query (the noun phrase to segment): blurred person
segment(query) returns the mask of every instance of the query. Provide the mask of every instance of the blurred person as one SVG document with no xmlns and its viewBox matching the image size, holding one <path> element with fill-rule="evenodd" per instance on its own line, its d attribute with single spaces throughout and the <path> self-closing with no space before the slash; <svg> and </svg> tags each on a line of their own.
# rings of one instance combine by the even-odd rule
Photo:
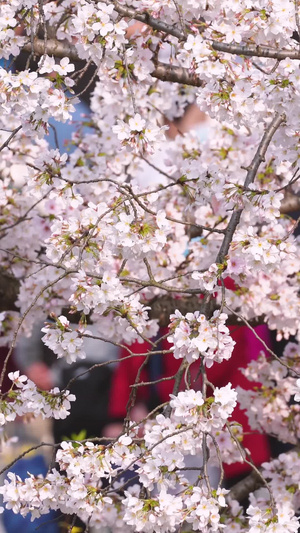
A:
<svg viewBox="0 0 300 533">
<path fill-rule="evenodd" d="M 56 386 L 61 389 L 68 387 L 71 393 L 76 395 L 76 401 L 72 403 L 70 414 L 64 419 L 45 420 L 39 419 L 40 429 L 44 426 L 45 422 L 52 424 L 53 438 L 42 438 L 41 440 L 59 443 L 64 440 L 81 440 L 102 436 L 104 428 L 109 422 L 108 406 L 113 364 L 91 369 L 94 365 L 105 362 L 118 360 L 119 348 L 107 342 L 86 337 L 83 340 L 83 349 L 86 354 L 86 358 L 71 364 L 67 363 L 63 358 L 59 359 L 44 344 L 41 339 L 43 335 L 41 331 L 44 324 L 40 323 L 35 326 L 30 338 L 21 338 L 16 349 L 16 359 L 19 367 L 39 388 L 49 390 Z M 84 525 L 77 517 L 73 525 L 74 517 L 58 517 L 61 533 L 69 532 L 72 524 L 78 533 L 86 529 Z M 97 336 L 96 325 L 90 324 L 88 328 L 91 335 Z M 24 531 L 24 533 L 32 533 L 36 527 L 35 521 L 32 529 Z M 47 533 L 58 533 L 58 530 L 52 530 L 42 529 Z M 39 473 L 46 474 L 47 468 L 41 469 Z M 26 470 L 34 473 L 30 464 Z M 11 528 L 7 533 L 15 533 Z"/>
<path fill-rule="evenodd" d="M 70 415 L 65 419 L 53 420 L 53 429 L 55 442 L 60 442 L 63 438 L 83 432 L 85 437 L 99 437 L 102 433 L 102 428 L 108 423 L 108 404 L 110 385 L 112 374 L 112 365 L 106 365 L 90 370 L 92 366 L 104 362 L 117 360 L 119 353 L 119 348 L 107 342 L 86 337 L 83 340 L 83 348 L 87 357 L 71 364 L 67 363 L 63 358 L 57 359 L 51 350 L 45 346 L 41 339 L 43 335 L 41 331 L 43 323 L 35 325 L 31 338 L 23 337 L 19 342 L 16 349 L 16 359 L 21 370 L 41 389 L 49 390 L 56 386 L 62 389 L 68 386 L 70 381 L 74 380 L 70 385 L 69 390 L 75 395 L 77 400 L 72 405 Z M 90 324 L 88 328 L 92 336 L 97 336 L 96 325 Z"/>
<path fill-rule="evenodd" d="M 171 346 L 164 337 L 157 354 L 151 355 L 148 363 L 144 365 L 140 374 L 139 383 L 160 382 L 138 387 L 134 406 L 127 411 L 129 398 L 138 372 L 145 359 L 145 356 L 137 356 L 124 360 L 128 353 L 126 349 L 121 350 L 119 363 L 114 372 L 110 394 L 109 406 L 110 424 L 104 428 L 103 435 L 108 437 L 115 438 L 122 432 L 124 421 L 128 414 L 132 421 L 139 423 L 156 407 L 170 400 L 175 381 L 174 376 L 178 371 L 182 361 L 174 358 L 173 353 L 161 354 L 159 350 L 170 350 Z M 215 387 L 222 387 L 231 382 L 233 389 L 239 385 L 245 389 L 254 388 L 258 384 L 249 382 L 242 374 L 239 369 L 247 366 L 250 360 L 255 359 L 259 356 L 262 346 L 260 342 L 246 326 L 230 326 L 231 335 L 236 344 L 230 359 L 221 363 L 214 363 L 212 367 L 206 369 L 208 379 Z M 257 466 L 270 459 L 270 448 L 267 436 L 251 431 L 245 413 L 236 406 L 231 418 L 243 426 L 245 434 L 242 445 L 249 450 L 254 464 Z M 250 472 L 252 468 L 246 463 L 234 463 L 229 465 L 224 464 L 224 469 L 227 483 L 232 483 L 238 478 Z M 196 390 L 201 390 L 201 380 L 199 369 L 200 359 L 190 366 L 191 380 L 191 387 Z M 145 353 L 151 350 L 151 345 L 145 342 L 141 344 L 136 342 L 129 348 L 134 354 Z M 266 343 L 270 344 L 269 333 L 263 324 L 256 328 L 256 332 Z M 192 466 L 202 467 L 202 458 L 192 458 Z M 183 377 L 179 389 L 183 391 L 186 387 Z M 167 329 L 161 329 L 160 335 L 166 337 Z M 192 474 L 191 479 L 196 481 L 198 472 Z M 213 477 L 217 485 L 218 475 L 214 472 Z M 212 394 L 212 390 L 208 390 L 209 394 Z"/>
</svg>

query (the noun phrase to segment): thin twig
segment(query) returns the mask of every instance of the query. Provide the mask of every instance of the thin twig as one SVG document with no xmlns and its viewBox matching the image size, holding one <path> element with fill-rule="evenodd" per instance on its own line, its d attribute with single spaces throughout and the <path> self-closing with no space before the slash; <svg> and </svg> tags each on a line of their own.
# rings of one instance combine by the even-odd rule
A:
<svg viewBox="0 0 300 533">
<path fill-rule="evenodd" d="M 53 131 L 55 146 L 58 150 L 60 150 L 59 143 L 58 139 L 57 130 L 55 126 L 49 122 L 48 124 L 52 130 Z"/>
<path fill-rule="evenodd" d="M 287 364 L 279 357 L 277 355 L 273 350 L 271 350 L 262 338 L 259 336 L 255 330 L 248 321 L 248 320 L 241 315 L 235 311 L 225 303 L 225 308 L 227 308 L 230 312 L 236 316 L 242 321 L 245 323 L 245 324 L 251 331 L 254 335 L 261 343 L 270 355 L 276 359 L 281 365 L 285 367 L 290 371 L 294 373 L 297 377 L 300 377 L 300 374 Z"/>
<path fill-rule="evenodd" d="M 0 470 L 0 475 L 1 475 L 8 470 L 21 459 L 31 452 L 36 450 L 44 446 L 55 448 L 59 448 L 60 444 L 42 442 L 39 444 L 31 447 L 26 450 L 22 453 L 18 455 L 18 457 L 13 460 L 7 465 Z"/>
<path fill-rule="evenodd" d="M 6 147 L 8 146 L 10 142 L 17 133 L 21 130 L 22 126 L 21 124 L 20 126 L 19 126 L 13 130 L 13 131 L 6 141 L 0 146 L 0 152 Z"/>
<path fill-rule="evenodd" d="M 239 451 L 244 462 L 250 466 L 267 489 L 269 493 L 270 497 L 270 504 L 274 514 L 275 514 L 276 510 L 276 505 L 272 490 L 269 484 L 255 465 L 252 460 L 248 459 L 247 458 L 247 451 L 243 447 L 236 436 L 232 431 L 229 423 L 227 422 L 226 421 L 226 426 L 229 432 L 231 437 L 234 441 Z"/>
<path fill-rule="evenodd" d="M 253 66 L 259 70 L 263 73 L 267 75 L 269 75 L 273 74 L 279 65 L 280 61 L 278 59 L 275 63 L 275 64 L 268 72 L 265 68 L 264 70 L 260 65 L 259 66 L 256 62 L 252 61 Z"/>
</svg>

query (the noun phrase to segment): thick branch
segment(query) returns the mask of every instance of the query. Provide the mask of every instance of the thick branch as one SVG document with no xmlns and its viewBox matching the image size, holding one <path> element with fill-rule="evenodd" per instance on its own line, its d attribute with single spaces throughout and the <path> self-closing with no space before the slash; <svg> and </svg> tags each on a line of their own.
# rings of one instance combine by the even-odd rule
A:
<svg viewBox="0 0 300 533">
<path fill-rule="evenodd" d="M 159 323 L 160 327 L 167 327 L 170 322 L 170 316 L 177 309 L 184 315 L 189 312 L 194 312 L 198 310 L 204 314 L 209 318 L 217 308 L 215 300 L 204 305 L 199 296 L 195 295 L 181 298 L 177 298 L 170 294 L 155 297 L 152 301 L 145 301 L 144 304 L 150 307 L 149 315 L 151 319 L 157 319 Z M 19 280 L 15 278 L 2 269 L 0 269 L 0 312 L 5 311 L 13 311 L 18 310 L 15 304 L 19 292 L 20 284 Z M 228 321 L 228 325 L 242 325 L 241 321 L 235 315 L 230 315 Z M 265 323 L 263 316 L 251 320 L 251 326 L 255 327 L 260 324 Z M 74 313 L 73 311 L 69 318 L 74 322 L 79 322 L 82 313 Z M 66 307 L 61 311 L 64 315 L 68 316 L 70 309 Z M 88 323 L 90 323 L 89 317 L 87 317 Z"/>
<path fill-rule="evenodd" d="M 233 55 L 236 55 L 252 57 L 258 57 L 271 58 L 281 60 L 288 58 L 293 59 L 300 59 L 300 54 L 299 50 L 280 50 L 263 46 L 251 45 L 253 44 L 241 45 L 229 44 L 221 42 L 213 41 L 212 46 L 213 50 L 229 53 Z"/>
<path fill-rule="evenodd" d="M 157 62 L 155 69 L 151 72 L 151 76 L 162 81 L 173 82 L 191 86 L 201 87 L 205 84 L 200 78 L 195 75 L 191 74 L 189 70 L 185 68 L 171 65 L 163 63 Z"/>
<path fill-rule="evenodd" d="M 217 51 L 221 51 L 237 55 L 243 55 L 253 57 L 262 57 L 278 59 L 290 58 L 293 59 L 300 59 L 300 52 L 297 50 L 292 51 L 271 49 L 266 47 L 260 47 L 253 45 L 246 45 L 240 46 L 212 41 L 212 48 Z M 189 70 L 183 67 L 176 66 L 158 62 L 156 62 L 155 67 L 150 76 L 163 81 L 179 83 L 186 85 L 201 87 L 204 83 L 198 76 L 191 74 Z M 46 45 L 43 39 L 35 38 L 33 42 L 33 51 L 35 55 L 41 56 L 45 53 L 58 58 L 69 57 L 70 61 L 76 61 L 80 60 L 75 46 L 66 41 L 59 41 L 55 39 L 48 39 Z M 157 19 L 153 19 L 156 21 L 155 28 L 162 27 L 170 29 L 175 27 L 163 23 Z M 147 14 L 135 15 L 136 20 L 143 20 L 148 18 Z M 32 52 L 32 44 L 28 43 L 22 49 L 27 52 Z M 134 11 L 133 9 L 120 7 L 125 11 Z M 177 31 L 181 36 L 181 40 L 186 38 Z M 168 33 L 174 34 L 170 30 Z M 152 24 L 149 25 L 154 28 Z"/>
<path fill-rule="evenodd" d="M 232 500 L 236 500 L 242 502 L 248 498 L 249 494 L 253 492 L 259 488 L 263 486 L 262 478 L 258 474 L 256 471 L 252 471 L 248 476 L 241 480 L 231 487 L 230 492 L 228 495 Z M 290 450 L 286 452 L 288 455 L 294 453 L 295 451 L 299 453 L 299 449 L 297 445 Z"/>
<path fill-rule="evenodd" d="M 292 50 L 277 49 L 270 47 L 264 45 L 260 46 L 253 44 L 238 45 L 234 44 L 215 41 L 211 41 L 211 45 L 214 50 L 227 53 L 234 55 L 253 57 L 261 57 L 282 60 L 287 58 L 300 60 L 300 51 L 296 49 Z M 154 30 L 176 37 L 180 41 L 186 41 L 187 35 L 180 29 L 174 25 L 169 24 L 158 18 L 153 17 L 147 12 L 140 12 L 135 9 L 128 6 L 124 6 L 115 0 L 113 3 L 115 11 L 122 17 L 126 17 L 132 20 L 136 20 L 144 23 Z M 52 39 L 47 41 L 46 54 L 58 57 L 68 56 L 72 62 L 78 59 L 76 51 L 74 46 L 67 42 L 63 43 Z M 44 54 L 44 40 L 38 39 L 34 39 L 34 52 L 39 55 Z M 41 44 L 41 50 L 38 52 L 35 47 L 38 40 Z M 23 48 L 31 53 L 31 43 Z M 181 81 L 171 79 L 166 81 L 175 81 L 181 83 L 186 83 Z M 107 4 L 111 4 L 111 2 L 106 1 Z M 153 74 L 154 77 L 161 78 Z M 189 83 L 191 86 L 195 83 Z"/>
<path fill-rule="evenodd" d="M 264 160 L 267 149 L 275 133 L 279 127 L 285 120 L 286 118 L 284 114 L 280 115 L 276 114 L 273 120 L 267 128 L 259 145 L 256 153 L 249 167 L 244 184 L 244 188 L 248 188 L 251 183 L 253 183 L 260 165 Z M 217 263 L 223 263 L 224 260 L 227 254 L 235 231 L 239 223 L 243 209 L 240 209 L 233 212 L 227 227 L 221 247 L 216 260 Z"/>
<path fill-rule="evenodd" d="M 284 214 L 287 214 L 295 211 L 299 211 L 300 209 L 300 197 L 296 195 L 289 192 L 286 192 L 283 200 L 281 204 L 280 212 Z"/>
<path fill-rule="evenodd" d="M 170 294 L 167 295 L 157 296 L 151 301 L 145 301 L 144 304 L 151 307 L 149 314 L 150 318 L 158 320 L 160 327 L 167 327 L 170 322 L 170 315 L 175 313 L 176 308 L 184 315 L 190 312 L 200 311 L 202 313 L 209 319 L 218 307 L 215 299 L 205 304 L 198 296 L 183 297 L 179 299 Z M 228 317 L 226 324 L 232 326 L 244 326 L 243 321 L 233 314 Z M 254 328 L 261 324 L 265 324 L 265 316 L 258 316 L 249 321 L 250 325 Z"/>
<path fill-rule="evenodd" d="M 36 56 L 41 56 L 45 53 L 50 56 L 58 58 L 68 57 L 71 62 L 78 61 L 80 60 L 75 46 L 71 44 L 67 41 L 60 41 L 56 39 L 48 39 L 45 47 L 45 43 L 43 39 L 35 38 L 33 42 L 26 44 L 23 48 L 24 51 L 29 53 L 33 52 Z M 33 43 L 33 51 L 32 49 L 32 45 Z"/>
<path fill-rule="evenodd" d="M 241 503 L 248 498 L 249 494 L 253 492 L 259 488 L 263 486 L 262 480 L 256 472 L 252 471 L 249 475 L 240 481 L 235 484 L 230 490 L 229 496 L 232 500 L 236 500 Z"/>
<path fill-rule="evenodd" d="M 203 86 L 203 81 L 195 75 L 191 74 L 188 69 L 181 67 L 158 62 L 156 62 L 154 70 L 151 72 L 151 76 L 162 81 L 166 81 L 178 83 L 186 85 L 195 86 L 199 87 Z M 75 46 L 66 41 L 60 41 L 53 39 L 47 40 L 46 47 L 44 40 L 36 38 L 33 42 L 33 51 L 36 56 L 41 56 L 45 53 L 48 55 L 60 58 L 67 56 L 73 63 L 80 60 Z M 23 47 L 23 50 L 30 53 L 32 49 L 31 43 L 29 43 Z"/>
<path fill-rule="evenodd" d="M 271 58 L 281 60 L 288 58 L 293 59 L 300 59 L 300 51 L 296 49 L 292 50 L 280 50 L 265 46 L 260 46 L 253 44 L 239 45 L 214 41 L 212 41 L 211 44 L 213 49 L 217 51 L 243 56 L 254 57 L 260 57 Z M 180 41 L 186 41 L 187 37 L 182 30 L 175 26 L 166 23 L 158 18 L 154 18 L 146 12 L 140 13 L 133 8 L 121 5 L 115 0 L 114 2 L 114 9 L 123 17 L 127 17 L 145 23 L 153 29 L 176 37 Z"/>
<path fill-rule="evenodd" d="M 287 58 L 294 59 L 300 59 L 300 50 L 280 50 L 264 46 L 260 46 L 252 44 L 241 45 L 212 41 L 211 45 L 214 50 L 241 56 L 273 58 L 273 59 L 282 60 Z M 186 41 L 187 37 L 181 30 L 173 25 L 166 24 L 162 20 L 152 17 L 147 13 L 138 13 L 135 9 L 121 6 L 118 2 L 114 1 L 114 9 L 122 16 L 125 16 L 143 22 L 155 30 L 174 36 L 180 41 Z"/>
<path fill-rule="evenodd" d="M 191 296 L 178 299 L 173 296 L 168 294 L 169 295 L 158 296 L 150 302 L 145 302 L 146 305 L 150 305 L 151 309 L 149 314 L 151 319 L 158 319 L 160 327 L 167 327 L 170 322 L 170 315 L 174 313 L 177 308 L 183 315 L 189 312 L 194 312 L 197 310 L 209 317 L 211 317 L 215 309 L 213 301 L 206 304 L 201 303 L 199 296 Z"/>
<path fill-rule="evenodd" d="M 280 50 L 264 46 L 258 46 L 254 44 L 241 45 L 231 44 L 216 41 L 212 41 L 212 48 L 217 51 L 225 52 L 234 55 L 242 55 L 250 57 L 260 57 L 271 58 L 281 60 L 288 58 L 293 59 L 300 59 L 300 50 Z M 180 41 L 184 41 L 188 38 L 177 26 L 168 24 L 157 18 L 153 17 L 146 12 L 140 13 L 133 8 L 121 5 L 116 1 L 114 1 L 114 8 L 121 16 L 143 22 L 155 30 L 174 36 Z"/>
</svg>

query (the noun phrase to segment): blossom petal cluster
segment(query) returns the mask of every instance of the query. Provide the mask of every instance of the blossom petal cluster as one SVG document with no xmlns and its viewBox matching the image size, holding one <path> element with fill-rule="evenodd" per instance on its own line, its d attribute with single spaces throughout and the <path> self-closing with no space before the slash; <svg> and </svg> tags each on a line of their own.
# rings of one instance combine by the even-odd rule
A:
<svg viewBox="0 0 300 533">
<path fill-rule="evenodd" d="M 118 529 L 134 527 L 135 531 L 174 531 L 183 519 L 195 526 L 210 530 L 217 531 L 222 510 L 226 505 L 225 497 L 228 491 L 220 488 L 213 491 L 209 490 L 204 480 L 195 487 L 190 487 L 183 473 L 186 455 L 200 453 L 203 443 L 203 434 L 209 431 L 210 421 L 214 431 L 217 427 L 220 433 L 232 409 L 222 410 L 228 400 L 228 386 L 218 391 L 214 402 L 205 402 L 200 392 L 189 390 L 172 397 L 171 402 L 172 411 L 171 416 L 157 415 L 155 420 L 148 422 L 145 427 L 144 445 L 140 446 L 139 440 L 135 438 L 139 428 L 132 426 L 128 433 L 121 435 L 109 448 L 102 444 L 67 442 L 63 442 L 56 455 L 56 460 L 64 474 L 54 469 L 45 476 L 31 476 L 24 481 L 14 474 L 10 474 L 1 489 L 6 507 L 21 513 L 24 517 L 30 511 L 35 517 L 46 513 L 51 509 L 59 509 L 63 512 L 70 513 L 75 509 L 79 517 L 93 525 L 101 523 Z M 123 476 L 127 470 L 137 473 L 140 483 L 125 490 L 125 497 L 121 498 L 120 490 L 125 482 Z M 142 497 L 140 492 L 142 487 L 152 490 L 155 482 L 159 488 L 157 494 L 150 498 Z M 175 495 L 173 492 L 178 483 L 187 488 Z M 213 452 L 214 447 L 213 440 L 209 439 L 208 444 Z M 183 405 L 186 410 L 186 418 L 183 413 Z M 230 395 L 233 399 L 234 393 L 233 389 Z M 219 415 L 219 423 L 215 422 Z M 218 416 L 216 409 L 220 409 Z"/>
<path fill-rule="evenodd" d="M 224 325 L 228 316 L 224 313 L 214 312 L 213 317 L 208 321 L 203 313 L 202 315 L 198 310 L 194 313 L 189 313 L 184 316 L 177 310 L 174 315 L 171 315 L 171 334 L 168 338 L 168 341 L 174 344 L 174 355 L 175 359 L 184 358 L 190 363 L 202 357 L 205 364 L 208 368 L 212 366 L 214 362 L 220 362 L 224 360 L 228 360 L 231 356 L 235 343 L 229 334 L 229 329 Z"/>
<path fill-rule="evenodd" d="M 70 328 L 70 322 L 63 316 L 59 316 L 55 324 L 47 324 L 42 330 L 45 334 L 42 338 L 42 340 L 46 346 L 52 350 L 57 356 L 57 358 L 64 358 L 68 363 L 72 363 L 79 359 L 84 359 L 86 355 L 83 349 L 83 338 L 82 336 L 83 332 L 79 332 Z"/>
<path fill-rule="evenodd" d="M 300 410 L 298 390 L 299 390 L 299 380 L 297 376 L 300 370 L 299 345 L 290 341 L 286 346 L 283 354 L 282 361 L 274 360 L 268 360 L 263 352 L 258 360 L 250 362 L 247 368 L 241 370 L 249 381 L 260 382 L 262 386 L 253 390 L 245 390 L 238 386 L 238 400 L 241 408 L 245 410 L 250 424 L 253 429 L 273 435 L 278 435 L 281 441 L 295 444 L 299 437 L 299 430 Z"/>
<path fill-rule="evenodd" d="M 0 490 L 6 507 L 34 518 L 56 508 L 67 514 L 76 513 L 86 524 L 122 531 L 169 532 L 183 529 L 245 533 L 297 531 L 299 507 L 299 454 L 284 454 L 262 466 L 272 494 L 265 487 L 250 494 L 247 512 L 219 486 L 211 487 L 208 469 L 243 459 L 243 428 L 233 421 L 236 403 L 247 413 L 252 431 L 262 431 L 294 445 L 299 442 L 300 308 L 299 288 L 300 250 L 296 229 L 299 222 L 290 215 L 299 209 L 300 111 L 299 6 L 297 0 L 167 0 L 73 1 L 3 0 L 0 4 L 0 235 L 1 287 L 7 287 L 0 317 L 0 345 L 15 344 L 20 333 L 30 336 L 35 322 L 56 317 L 43 328 L 43 342 L 60 358 L 71 364 L 85 357 L 84 336 L 91 336 L 84 325 L 91 320 L 100 339 L 131 349 L 131 343 L 147 343 L 164 358 L 170 351 L 158 342 L 160 325 L 170 329 L 160 336 L 169 340 L 174 357 L 180 360 L 186 391 L 175 388 L 167 406 L 139 425 L 125 423 L 123 435 L 106 445 L 87 442 L 63 443 L 56 456 L 59 467 L 43 477 L 29 474 L 25 482 L 11 472 Z M 206 368 L 230 360 L 234 347 L 228 323 L 257 325 L 257 317 L 282 339 L 290 340 L 281 358 L 261 356 L 242 371 L 254 386 L 249 390 L 212 384 L 209 398 Z M 41 391 L 21 373 L 8 374 L 12 387 L 0 397 L 0 425 L 29 413 L 65 418 L 74 399 L 68 391 Z M 73 122 L 72 138 L 64 145 L 55 133 L 52 145 L 47 134 L 54 129 L 53 119 L 59 123 Z M 77 107 L 86 92 L 91 91 L 90 112 L 74 122 Z M 81 319 L 77 327 L 65 319 L 66 308 Z M 190 365 L 198 365 L 199 383 L 190 382 Z M 128 470 L 137 481 L 132 487 L 125 481 Z M 188 471 L 188 458 L 200 460 Z M 197 471 L 196 479 L 190 483 L 190 473 Z"/>
<path fill-rule="evenodd" d="M 33 382 L 24 375 L 20 375 L 19 371 L 8 373 L 8 377 L 12 383 L 11 387 L 7 394 L 5 399 L 1 399 L 0 410 L 0 425 L 3 425 L 16 419 L 17 416 L 22 416 L 29 413 L 35 417 L 41 416 L 45 418 L 65 419 L 68 415 L 71 407 L 71 402 L 75 401 L 76 397 L 67 390 L 61 391 L 56 387 L 48 392 L 39 390 Z"/>
</svg>

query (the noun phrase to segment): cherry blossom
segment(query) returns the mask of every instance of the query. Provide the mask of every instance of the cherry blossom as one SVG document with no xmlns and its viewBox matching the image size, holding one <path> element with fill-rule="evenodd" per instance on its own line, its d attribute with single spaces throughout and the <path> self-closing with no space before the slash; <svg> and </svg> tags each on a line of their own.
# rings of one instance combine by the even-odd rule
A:
<svg viewBox="0 0 300 533">
<path fill-rule="evenodd" d="M 117 2 L 6 0 L 0 4 L 0 172 L 0 280 L 1 284 L 0 343 L 9 347 L 9 358 L 22 333 L 29 338 L 35 323 L 44 319 L 43 342 L 66 364 L 85 358 L 85 339 L 101 339 L 121 347 L 133 358 L 132 343 L 140 343 L 144 365 L 154 355 L 178 358 L 180 367 L 169 402 L 137 424 L 130 422 L 130 409 L 121 435 L 111 442 L 64 442 L 56 453 L 57 466 L 44 477 L 29 475 L 24 481 L 10 472 L 0 490 L 6 507 L 33 519 L 53 509 L 79 516 L 85 523 L 117 531 L 175 531 L 185 527 L 203 531 L 273 532 L 298 531 L 300 458 L 294 450 L 262 465 L 261 473 L 267 484 L 250 493 L 247 510 L 220 485 L 212 486 L 207 471 L 224 463 L 243 462 L 248 452 L 243 449 L 244 428 L 235 421 L 236 404 L 246 412 L 251 430 L 267 433 L 295 446 L 299 440 L 300 362 L 299 238 L 294 234 L 299 222 L 290 215 L 299 209 L 299 4 L 293 0 L 223 0 L 137 0 Z M 206 369 L 230 360 L 235 345 L 229 326 L 254 328 L 258 322 L 266 324 L 281 339 L 289 341 L 281 358 L 263 343 L 264 353 L 241 371 L 253 385 L 250 389 L 208 383 Z M 10 389 L 1 393 L 0 423 L 3 428 L 20 415 L 66 418 L 75 397 L 67 390 L 42 391 L 21 372 L 8 373 Z M 61 123 L 70 121 L 84 92 L 92 88 L 89 114 L 76 124 L 69 145 L 50 147 L 46 136 L 54 119 Z M 203 459 L 197 483 L 191 485 L 186 465 L 189 456 Z M 202 123 L 185 123 L 196 114 L 195 103 L 205 115 Z M 137 478 L 131 487 L 125 479 L 128 470 Z M 22 66 L 17 59 L 21 51 L 28 56 Z M 89 332 L 88 321 L 92 321 L 94 336 Z"/>
<path fill-rule="evenodd" d="M 229 331 L 225 324 L 228 315 L 215 312 L 213 316 L 209 321 L 200 312 L 188 313 L 184 318 L 178 310 L 174 315 L 171 315 L 171 331 L 175 332 L 168 337 L 169 342 L 174 342 L 174 358 L 186 358 L 189 363 L 203 356 L 206 367 L 211 367 L 214 361 L 220 362 L 224 359 L 229 359 L 235 344 L 231 337 L 228 335 Z"/>
</svg>

